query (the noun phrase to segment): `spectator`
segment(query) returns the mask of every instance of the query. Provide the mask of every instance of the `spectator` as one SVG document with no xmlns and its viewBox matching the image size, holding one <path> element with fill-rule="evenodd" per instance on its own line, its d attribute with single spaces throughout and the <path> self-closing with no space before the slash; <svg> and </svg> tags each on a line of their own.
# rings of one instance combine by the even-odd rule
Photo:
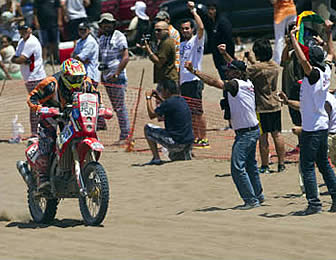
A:
<svg viewBox="0 0 336 260">
<path fill-rule="evenodd" d="M 72 54 L 72 57 L 80 61 L 84 64 L 87 75 L 91 80 L 95 88 L 99 85 L 100 75 L 98 68 L 99 45 L 95 38 L 91 35 L 90 30 L 89 24 L 87 22 L 79 23 L 78 29 L 78 33 L 80 38 L 77 42 L 74 50 Z"/>
<path fill-rule="evenodd" d="M 42 47 L 43 59 L 46 63 L 49 55 L 51 58 L 50 63 L 54 59 L 59 60 L 58 54 L 59 32 L 59 28 L 63 27 L 62 15 L 62 11 L 59 0 L 34 0 L 34 21 L 35 27 L 39 32 L 39 37 Z"/>
<path fill-rule="evenodd" d="M 150 24 L 148 15 L 146 13 L 146 9 L 147 7 L 145 3 L 141 1 L 136 1 L 135 5 L 130 8 L 135 14 L 135 16 L 131 21 L 128 28 L 127 39 L 129 43 L 133 46 L 137 44 L 140 44 L 142 38 L 150 33 Z M 141 48 L 139 50 L 138 48 L 136 54 L 143 56 L 143 51 Z"/>
<path fill-rule="evenodd" d="M 20 65 L 16 64 L 14 64 L 10 61 L 15 54 L 15 50 L 13 46 L 11 44 L 11 39 L 7 36 L 2 36 L 1 39 L 1 45 L 0 56 L 2 60 L 2 68 L 3 72 L 4 73 L 0 72 L 0 79 L 6 79 L 4 78 L 11 79 L 22 79 L 21 73 L 20 70 Z"/>
<path fill-rule="evenodd" d="M 34 10 L 33 4 L 34 6 L 34 0 L 21 0 L 21 7 L 24 18 L 25 23 L 30 27 L 32 28 L 34 24 Z"/>
<path fill-rule="evenodd" d="M 252 83 L 248 78 L 246 70 L 246 65 L 243 61 L 232 60 L 226 73 L 227 81 L 218 80 L 194 68 L 191 62 L 186 61 L 185 65 L 188 70 L 206 83 L 217 88 L 222 89 L 228 92 L 229 105 L 231 110 L 231 123 L 236 135 L 234 143 L 232 147 L 231 166 L 231 172 L 234 182 L 241 197 L 245 203 L 237 209 L 246 210 L 258 207 L 264 202 L 264 198 L 262 186 L 259 175 L 256 157 L 256 146 L 260 134 L 257 117 L 255 111 L 255 100 L 254 87 Z M 226 49 L 225 44 L 217 46 L 221 52 L 226 53 Z"/>
<path fill-rule="evenodd" d="M 281 55 L 284 47 L 285 35 L 286 28 L 288 28 L 289 24 L 295 22 L 297 13 L 296 12 L 296 8 L 295 4 L 293 0 L 271 0 L 269 1 L 273 4 L 274 10 L 274 31 L 275 39 L 274 54 L 273 58 L 276 63 L 280 64 L 281 59 Z"/>
<path fill-rule="evenodd" d="M 171 80 L 176 81 L 178 80 L 178 76 L 177 71 L 175 65 L 175 45 L 173 40 L 169 36 L 169 26 L 165 21 L 161 21 L 156 23 L 154 29 L 156 38 L 158 42 L 158 46 L 156 54 L 153 52 L 149 45 L 149 44 L 146 40 L 145 43 L 142 47 L 148 54 L 150 59 L 154 64 L 154 83 L 157 83 L 157 89 L 160 94 L 163 87 L 162 83 L 167 79 Z"/>
<path fill-rule="evenodd" d="M 151 124 L 146 124 L 144 130 L 146 139 L 154 157 L 147 165 L 158 165 L 162 164 L 159 154 L 157 146 L 158 143 L 167 148 L 169 152 L 169 156 L 171 160 L 191 160 L 191 149 L 194 138 L 192 130 L 192 123 L 190 110 L 184 99 L 179 94 L 178 86 L 174 80 L 164 80 L 162 83 L 162 98 L 156 90 L 146 90 L 146 103 L 148 114 L 151 119 L 162 117 L 164 117 L 165 129 L 159 127 Z M 152 96 L 160 100 L 161 104 L 154 110 L 152 100 L 151 102 Z"/>
<path fill-rule="evenodd" d="M 20 3 L 17 2 L 12 0 L 6 0 L 5 4 L 1 5 L 0 8 L 1 17 L 0 28 L 0 34 L 5 35 L 11 38 L 13 42 L 14 47 L 16 47 L 18 42 L 20 38 L 20 35 L 17 29 L 17 23 L 24 20 L 24 19 Z"/>
<path fill-rule="evenodd" d="M 76 40 L 79 38 L 78 31 L 78 25 L 83 22 L 87 20 L 87 16 L 86 12 L 85 7 L 88 7 L 90 4 L 90 0 L 61 0 L 61 5 L 63 9 L 65 22 L 68 22 L 67 27 L 67 31 L 69 34 L 69 40 Z"/>
<path fill-rule="evenodd" d="M 6 2 L 2 5 L 0 7 L 0 13 L 8 12 L 12 13 L 12 16 L 10 20 L 8 21 L 11 23 L 16 23 L 24 20 L 24 18 L 21 7 L 20 3 L 15 0 L 6 0 Z"/>
<path fill-rule="evenodd" d="M 280 67 L 278 64 L 271 60 L 272 56 L 272 48 L 269 40 L 263 39 L 257 39 L 253 45 L 253 51 L 258 62 L 256 62 L 250 52 L 247 59 L 252 63 L 248 68 L 249 77 L 255 86 L 256 104 L 256 112 L 259 113 L 261 127 L 262 133 L 260 139 L 259 146 L 261 158 L 261 163 L 260 173 L 270 173 L 269 164 L 269 152 L 268 133 L 271 133 L 275 146 L 276 151 L 278 158 L 278 172 L 282 172 L 285 170 L 284 159 L 285 154 L 284 145 L 284 139 L 281 133 L 282 126 L 281 123 L 281 107 L 277 99 L 277 84 L 280 71 Z"/>
<path fill-rule="evenodd" d="M 1 54 L 0 56 L 0 69 L 1 67 L 0 74 L 0 80 L 8 79 L 11 80 L 12 78 L 7 69 L 4 63 L 3 62 Z"/>
<path fill-rule="evenodd" d="M 175 65 L 176 67 L 178 72 L 179 72 L 180 64 L 180 35 L 179 31 L 174 28 L 173 25 L 170 24 L 170 16 L 168 12 L 164 11 L 159 11 L 161 12 L 158 12 L 155 18 L 156 23 L 157 22 L 160 21 L 164 21 L 169 25 L 168 29 L 169 31 L 169 37 L 174 41 L 176 53 L 175 58 Z"/>
<path fill-rule="evenodd" d="M 127 84 L 126 66 L 129 60 L 128 47 L 127 40 L 123 33 L 115 29 L 116 21 L 111 13 L 103 13 L 98 23 L 101 28 L 103 33 L 100 37 L 99 44 L 102 74 L 101 78 L 113 107 L 117 114 L 119 125 L 121 132 L 119 141 L 115 144 L 122 145 L 126 144 L 130 129 L 128 114 L 125 102 L 125 95 Z"/>
<path fill-rule="evenodd" d="M 191 61 L 194 67 L 199 70 L 201 69 L 204 47 L 204 25 L 196 10 L 194 2 L 188 1 L 187 5 L 195 20 L 197 25 L 197 32 L 195 36 L 193 33 L 195 25 L 192 20 L 188 19 L 182 21 L 181 26 L 181 34 L 184 40 L 181 44 L 180 49 L 180 57 L 181 61 L 180 70 L 180 75 L 179 79 L 180 81 L 181 95 L 185 97 L 189 105 L 192 114 L 193 128 L 195 138 L 193 146 L 201 148 L 209 147 L 209 142 L 206 136 L 206 120 L 203 114 L 202 100 L 203 82 L 197 77 L 188 71 L 184 66 L 184 61 Z"/>
<path fill-rule="evenodd" d="M 325 103 L 328 90 L 330 85 L 331 71 L 331 66 L 325 63 L 324 52 L 320 46 L 312 46 L 309 50 L 309 62 L 304 54 L 295 37 L 297 29 L 294 27 L 290 34 L 292 44 L 299 61 L 303 68 L 305 75 L 301 86 L 300 97 L 300 109 L 302 117 L 302 127 L 300 157 L 300 164 L 303 176 L 304 184 L 308 206 L 304 211 L 300 212 L 300 215 L 308 215 L 322 212 L 322 204 L 318 196 L 318 191 L 315 173 L 315 162 L 322 175 L 332 199 L 332 204 L 329 212 L 336 212 L 336 179 L 335 174 L 328 160 L 328 126 L 329 120 L 327 112 L 325 108 Z M 325 25 L 328 38 L 328 54 L 326 60 L 332 62 L 334 50 L 332 39 L 331 28 L 333 23 L 326 19 Z"/>
<path fill-rule="evenodd" d="M 220 44 L 226 44 L 227 51 L 231 57 L 234 57 L 235 50 L 235 46 L 234 42 L 232 38 L 232 26 L 229 20 L 225 16 L 221 16 L 217 14 L 217 8 L 215 3 L 210 1 L 207 5 L 208 10 L 207 15 L 204 19 L 204 26 L 207 32 L 208 36 L 208 42 L 209 50 L 212 54 L 213 60 L 217 70 L 221 78 L 221 79 L 225 80 L 225 71 L 227 68 L 227 64 L 223 57 L 219 52 L 217 46 Z"/>
<path fill-rule="evenodd" d="M 18 28 L 21 36 L 21 38 L 18 44 L 15 55 L 11 60 L 13 63 L 20 64 L 21 73 L 25 83 L 28 93 L 30 93 L 36 86 L 36 85 L 46 77 L 45 71 L 43 65 L 42 52 L 42 48 L 40 43 L 38 39 L 33 35 L 30 27 L 22 23 Z M 38 118 L 33 110 L 30 110 L 30 114 L 31 134 L 35 136 L 37 135 Z"/>
<path fill-rule="evenodd" d="M 89 22 L 91 23 L 99 21 L 101 10 L 101 0 L 90 0 L 90 4 L 85 7 L 87 8 L 85 8 L 88 19 Z"/>
<path fill-rule="evenodd" d="M 299 101 L 300 97 L 300 83 L 304 76 L 303 70 L 296 56 L 294 51 L 289 37 L 289 33 L 294 24 L 293 24 L 288 27 L 288 33 L 286 37 L 286 44 L 281 57 L 281 66 L 283 67 L 282 80 L 282 90 L 286 95 L 289 99 Z M 296 126 L 301 127 L 302 123 L 300 111 L 296 110 L 289 106 L 288 108 L 292 123 Z M 299 137 L 298 140 L 298 144 L 292 151 L 286 152 L 286 155 L 290 156 L 294 154 L 298 154 L 300 150 L 299 145 Z"/>
</svg>

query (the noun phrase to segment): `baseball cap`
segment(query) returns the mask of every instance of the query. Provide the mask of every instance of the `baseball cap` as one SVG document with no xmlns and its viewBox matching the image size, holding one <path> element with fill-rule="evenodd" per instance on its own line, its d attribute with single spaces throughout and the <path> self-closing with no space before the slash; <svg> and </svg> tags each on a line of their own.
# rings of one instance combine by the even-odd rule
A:
<svg viewBox="0 0 336 260">
<path fill-rule="evenodd" d="M 89 29 L 90 27 L 88 23 L 87 22 L 83 22 L 78 25 L 78 29 Z"/>
<path fill-rule="evenodd" d="M 323 67 L 323 69 L 326 65 L 325 61 L 325 53 L 322 48 L 323 47 L 317 46 L 313 46 L 309 48 L 309 59 L 310 63 L 314 66 L 314 65 L 319 67 Z"/>
<path fill-rule="evenodd" d="M 21 21 L 18 25 L 18 30 L 27 30 L 30 26 L 26 23 L 22 21 L 22 23 Z"/>
<path fill-rule="evenodd" d="M 170 20 L 170 16 L 168 12 L 164 11 L 160 11 L 156 14 L 155 19 L 157 19 L 161 20 L 168 19 Z"/>
<path fill-rule="evenodd" d="M 146 13 L 146 7 L 147 9 L 146 3 L 145 3 L 142 1 L 136 1 L 135 5 L 130 8 L 133 11 L 135 11 L 135 13 L 140 19 L 145 20 L 149 20 L 149 16 Z"/>
<path fill-rule="evenodd" d="M 103 13 L 102 15 L 101 13 L 100 20 L 99 19 L 98 24 L 104 22 L 102 21 L 106 20 L 110 22 L 116 22 L 116 20 L 112 14 L 110 13 Z"/>
<path fill-rule="evenodd" d="M 246 71 L 247 66 L 246 66 L 245 62 L 238 60 L 234 60 L 230 63 L 228 63 L 228 67 L 231 69 L 239 70 L 244 71 Z"/>
</svg>

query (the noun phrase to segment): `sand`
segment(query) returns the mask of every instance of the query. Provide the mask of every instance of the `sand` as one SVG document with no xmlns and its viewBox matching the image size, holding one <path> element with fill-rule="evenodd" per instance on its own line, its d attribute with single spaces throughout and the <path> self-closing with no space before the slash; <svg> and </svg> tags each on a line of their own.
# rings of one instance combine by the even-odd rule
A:
<svg viewBox="0 0 336 260">
<path fill-rule="evenodd" d="M 101 227 L 89 227 L 84 225 L 80 214 L 77 200 L 71 199 L 61 200 L 55 221 L 49 225 L 40 225 L 32 222 L 27 205 L 26 186 L 17 172 L 15 165 L 16 161 L 24 158 L 25 143 L 15 144 L 0 143 L 0 259 L 169 259 L 335 259 L 335 246 L 332 238 L 336 229 L 335 214 L 327 212 L 330 206 L 331 201 L 329 196 L 321 196 L 323 207 L 323 214 L 301 217 L 294 214 L 306 207 L 306 201 L 299 188 L 297 164 L 287 164 L 287 172 L 261 176 L 266 200 L 262 207 L 246 211 L 234 210 L 236 206 L 242 203 L 230 175 L 230 162 L 222 160 L 208 159 L 168 163 L 161 166 L 149 166 L 141 167 L 133 165 L 151 160 L 149 153 L 125 153 L 122 149 L 106 150 L 100 161 L 107 171 L 110 187 L 110 203 L 107 216 Z M 129 71 L 136 73 L 132 84 L 136 85 L 142 66 L 146 67 L 145 87 L 152 87 L 151 72 L 152 65 L 147 61 L 132 61 L 129 65 Z M 215 74 L 210 56 L 205 56 L 204 69 Z M 218 92 L 206 89 L 207 96 L 218 99 Z M 321 186 L 320 191 L 325 192 L 326 188 Z M 222 147 L 229 151 L 232 147 Z M 320 175 L 317 180 L 322 183 Z"/>
</svg>

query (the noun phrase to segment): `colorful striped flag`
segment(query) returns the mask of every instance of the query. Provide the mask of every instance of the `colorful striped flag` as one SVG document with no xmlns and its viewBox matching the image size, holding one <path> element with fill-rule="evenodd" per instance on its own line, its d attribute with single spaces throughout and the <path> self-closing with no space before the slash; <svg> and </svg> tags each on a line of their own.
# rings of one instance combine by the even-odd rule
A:
<svg viewBox="0 0 336 260">
<path fill-rule="evenodd" d="M 310 22 L 319 24 L 323 24 L 325 22 L 322 17 L 316 14 L 315 12 L 311 11 L 303 11 L 297 18 L 297 22 L 296 27 L 299 28 L 299 29 L 296 34 L 296 38 L 307 59 L 309 60 L 309 47 L 304 45 L 304 35 L 305 29 L 304 22 Z"/>
</svg>

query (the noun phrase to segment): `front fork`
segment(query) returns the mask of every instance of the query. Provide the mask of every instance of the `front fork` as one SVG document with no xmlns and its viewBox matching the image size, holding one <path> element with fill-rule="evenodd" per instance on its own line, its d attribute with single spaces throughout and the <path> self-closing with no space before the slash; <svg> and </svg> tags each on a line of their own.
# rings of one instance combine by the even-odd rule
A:
<svg viewBox="0 0 336 260">
<path fill-rule="evenodd" d="M 76 179 L 79 189 L 80 195 L 84 197 L 88 196 L 87 195 L 87 191 L 84 182 L 81 172 L 80 162 L 79 157 L 79 155 L 77 151 L 76 143 L 74 142 L 72 145 L 72 149 L 74 164 L 74 168 Z"/>
</svg>

